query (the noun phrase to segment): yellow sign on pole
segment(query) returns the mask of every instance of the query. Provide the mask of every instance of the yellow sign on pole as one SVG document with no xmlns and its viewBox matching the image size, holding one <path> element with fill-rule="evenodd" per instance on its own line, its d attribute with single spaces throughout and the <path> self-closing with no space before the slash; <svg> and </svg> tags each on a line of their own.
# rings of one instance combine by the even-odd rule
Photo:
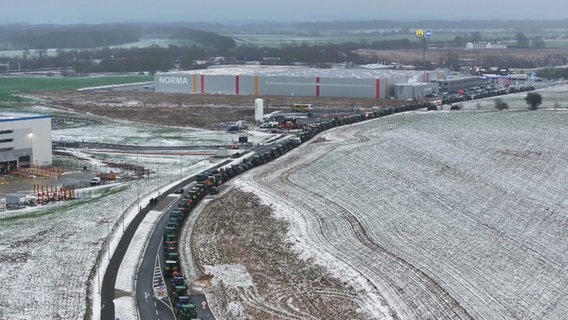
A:
<svg viewBox="0 0 568 320">
<path fill-rule="evenodd" d="M 420 39 L 424 38 L 424 36 L 425 34 L 423 29 L 417 29 L 415 33 L 416 37 Z"/>
</svg>

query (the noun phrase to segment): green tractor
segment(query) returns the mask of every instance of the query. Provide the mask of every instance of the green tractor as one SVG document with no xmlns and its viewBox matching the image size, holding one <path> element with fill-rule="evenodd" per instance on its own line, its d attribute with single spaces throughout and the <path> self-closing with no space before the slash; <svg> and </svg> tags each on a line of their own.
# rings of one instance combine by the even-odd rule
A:
<svg viewBox="0 0 568 320">
<path fill-rule="evenodd" d="M 171 260 L 166 260 L 165 263 L 165 277 L 169 277 L 176 276 L 178 275 L 175 275 L 179 273 L 179 266 L 177 261 Z"/>
<path fill-rule="evenodd" d="M 165 233 L 163 237 L 164 243 L 164 244 L 166 243 L 177 242 L 177 238 L 175 234 L 169 234 Z"/>
<path fill-rule="evenodd" d="M 197 314 L 196 310 L 195 305 L 191 304 L 183 304 L 181 308 L 181 312 L 182 318 L 184 320 L 188 320 L 197 318 Z"/>
<path fill-rule="evenodd" d="M 179 261 L 179 254 L 176 252 L 169 251 L 167 254 L 167 258 L 166 256 L 167 261 L 175 261 L 177 264 Z"/>
<path fill-rule="evenodd" d="M 186 296 L 187 294 L 187 287 L 184 283 L 184 285 L 176 285 L 174 289 L 175 290 L 175 294 L 179 297 L 180 296 Z"/>
<path fill-rule="evenodd" d="M 179 229 L 179 223 L 177 221 L 173 220 L 174 221 L 168 221 L 167 226 L 166 224 L 166 228 L 173 228 L 175 230 Z"/>
<path fill-rule="evenodd" d="M 165 234 L 168 235 L 172 235 L 177 236 L 178 230 L 176 227 L 170 227 L 166 226 L 165 229 Z"/>
</svg>

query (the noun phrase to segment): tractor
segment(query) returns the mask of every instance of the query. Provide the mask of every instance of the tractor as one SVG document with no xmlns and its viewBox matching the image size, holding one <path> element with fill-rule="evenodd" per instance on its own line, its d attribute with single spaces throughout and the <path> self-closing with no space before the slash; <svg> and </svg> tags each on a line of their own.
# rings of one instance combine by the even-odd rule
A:
<svg viewBox="0 0 568 320">
<path fill-rule="evenodd" d="M 177 264 L 179 261 L 179 254 L 176 252 L 168 251 L 166 259 L 169 261 L 175 261 Z"/>
<path fill-rule="evenodd" d="M 164 243 L 172 242 L 176 242 L 177 240 L 177 239 L 175 234 L 164 234 L 163 239 L 164 239 Z"/>
<path fill-rule="evenodd" d="M 176 276 L 176 274 L 179 275 L 179 266 L 177 261 L 170 260 L 166 260 L 165 263 L 165 276 L 168 277 Z"/>
<path fill-rule="evenodd" d="M 196 310 L 195 305 L 189 303 L 187 304 L 182 304 L 181 311 L 182 319 L 184 320 L 188 320 L 197 318 L 197 314 Z"/>
<path fill-rule="evenodd" d="M 187 295 L 187 287 L 184 282 L 184 284 L 182 285 L 176 285 L 174 288 L 174 292 L 179 298 L 179 296 L 183 296 Z"/>
<path fill-rule="evenodd" d="M 176 286 L 181 285 L 185 285 L 185 277 L 181 276 L 177 276 L 172 278 L 172 284 Z"/>
</svg>

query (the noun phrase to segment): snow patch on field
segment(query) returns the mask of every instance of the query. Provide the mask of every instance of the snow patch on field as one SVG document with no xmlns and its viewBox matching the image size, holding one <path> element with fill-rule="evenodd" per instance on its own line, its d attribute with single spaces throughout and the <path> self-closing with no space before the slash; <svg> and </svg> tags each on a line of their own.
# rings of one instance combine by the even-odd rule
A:
<svg viewBox="0 0 568 320">
<path fill-rule="evenodd" d="M 130 320 L 139 319 L 138 311 L 135 303 L 133 303 L 133 297 L 122 297 L 114 299 L 116 319 L 126 320 Z"/>
<path fill-rule="evenodd" d="M 220 283 L 222 282 L 225 286 L 232 287 L 253 287 L 254 283 L 252 277 L 248 272 L 244 266 L 235 264 L 223 264 L 225 265 L 205 266 L 205 273 L 208 274 L 214 275 L 213 282 Z"/>
</svg>

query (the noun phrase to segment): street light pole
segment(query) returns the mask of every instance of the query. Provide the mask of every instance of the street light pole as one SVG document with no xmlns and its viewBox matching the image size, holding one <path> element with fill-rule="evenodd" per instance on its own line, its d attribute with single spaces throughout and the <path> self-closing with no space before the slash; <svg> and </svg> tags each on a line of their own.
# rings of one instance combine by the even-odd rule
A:
<svg viewBox="0 0 568 320">
<path fill-rule="evenodd" d="M 125 231 L 125 219 L 124 202 L 124 196 L 122 199 L 122 204 L 121 208 L 122 214 L 122 224 L 123 234 Z"/>
<path fill-rule="evenodd" d="M 423 82 L 426 82 L 426 60 L 425 56 L 426 48 L 426 38 L 424 38 L 422 39 L 423 43 Z"/>
<path fill-rule="evenodd" d="M 159 171 L 157 167 L 156 169 L 157 182 L 158 196 L 160 195 L 160 186 Z"/>
<path fill-rule="evenodd" d="M 110 229 L 110 220 L 107 224 L 107 233 L 108 231 L 107 245 L 108 257 L 109 261 L 111 260 L 110 245 L 111 238 Z"/>
</svg>

